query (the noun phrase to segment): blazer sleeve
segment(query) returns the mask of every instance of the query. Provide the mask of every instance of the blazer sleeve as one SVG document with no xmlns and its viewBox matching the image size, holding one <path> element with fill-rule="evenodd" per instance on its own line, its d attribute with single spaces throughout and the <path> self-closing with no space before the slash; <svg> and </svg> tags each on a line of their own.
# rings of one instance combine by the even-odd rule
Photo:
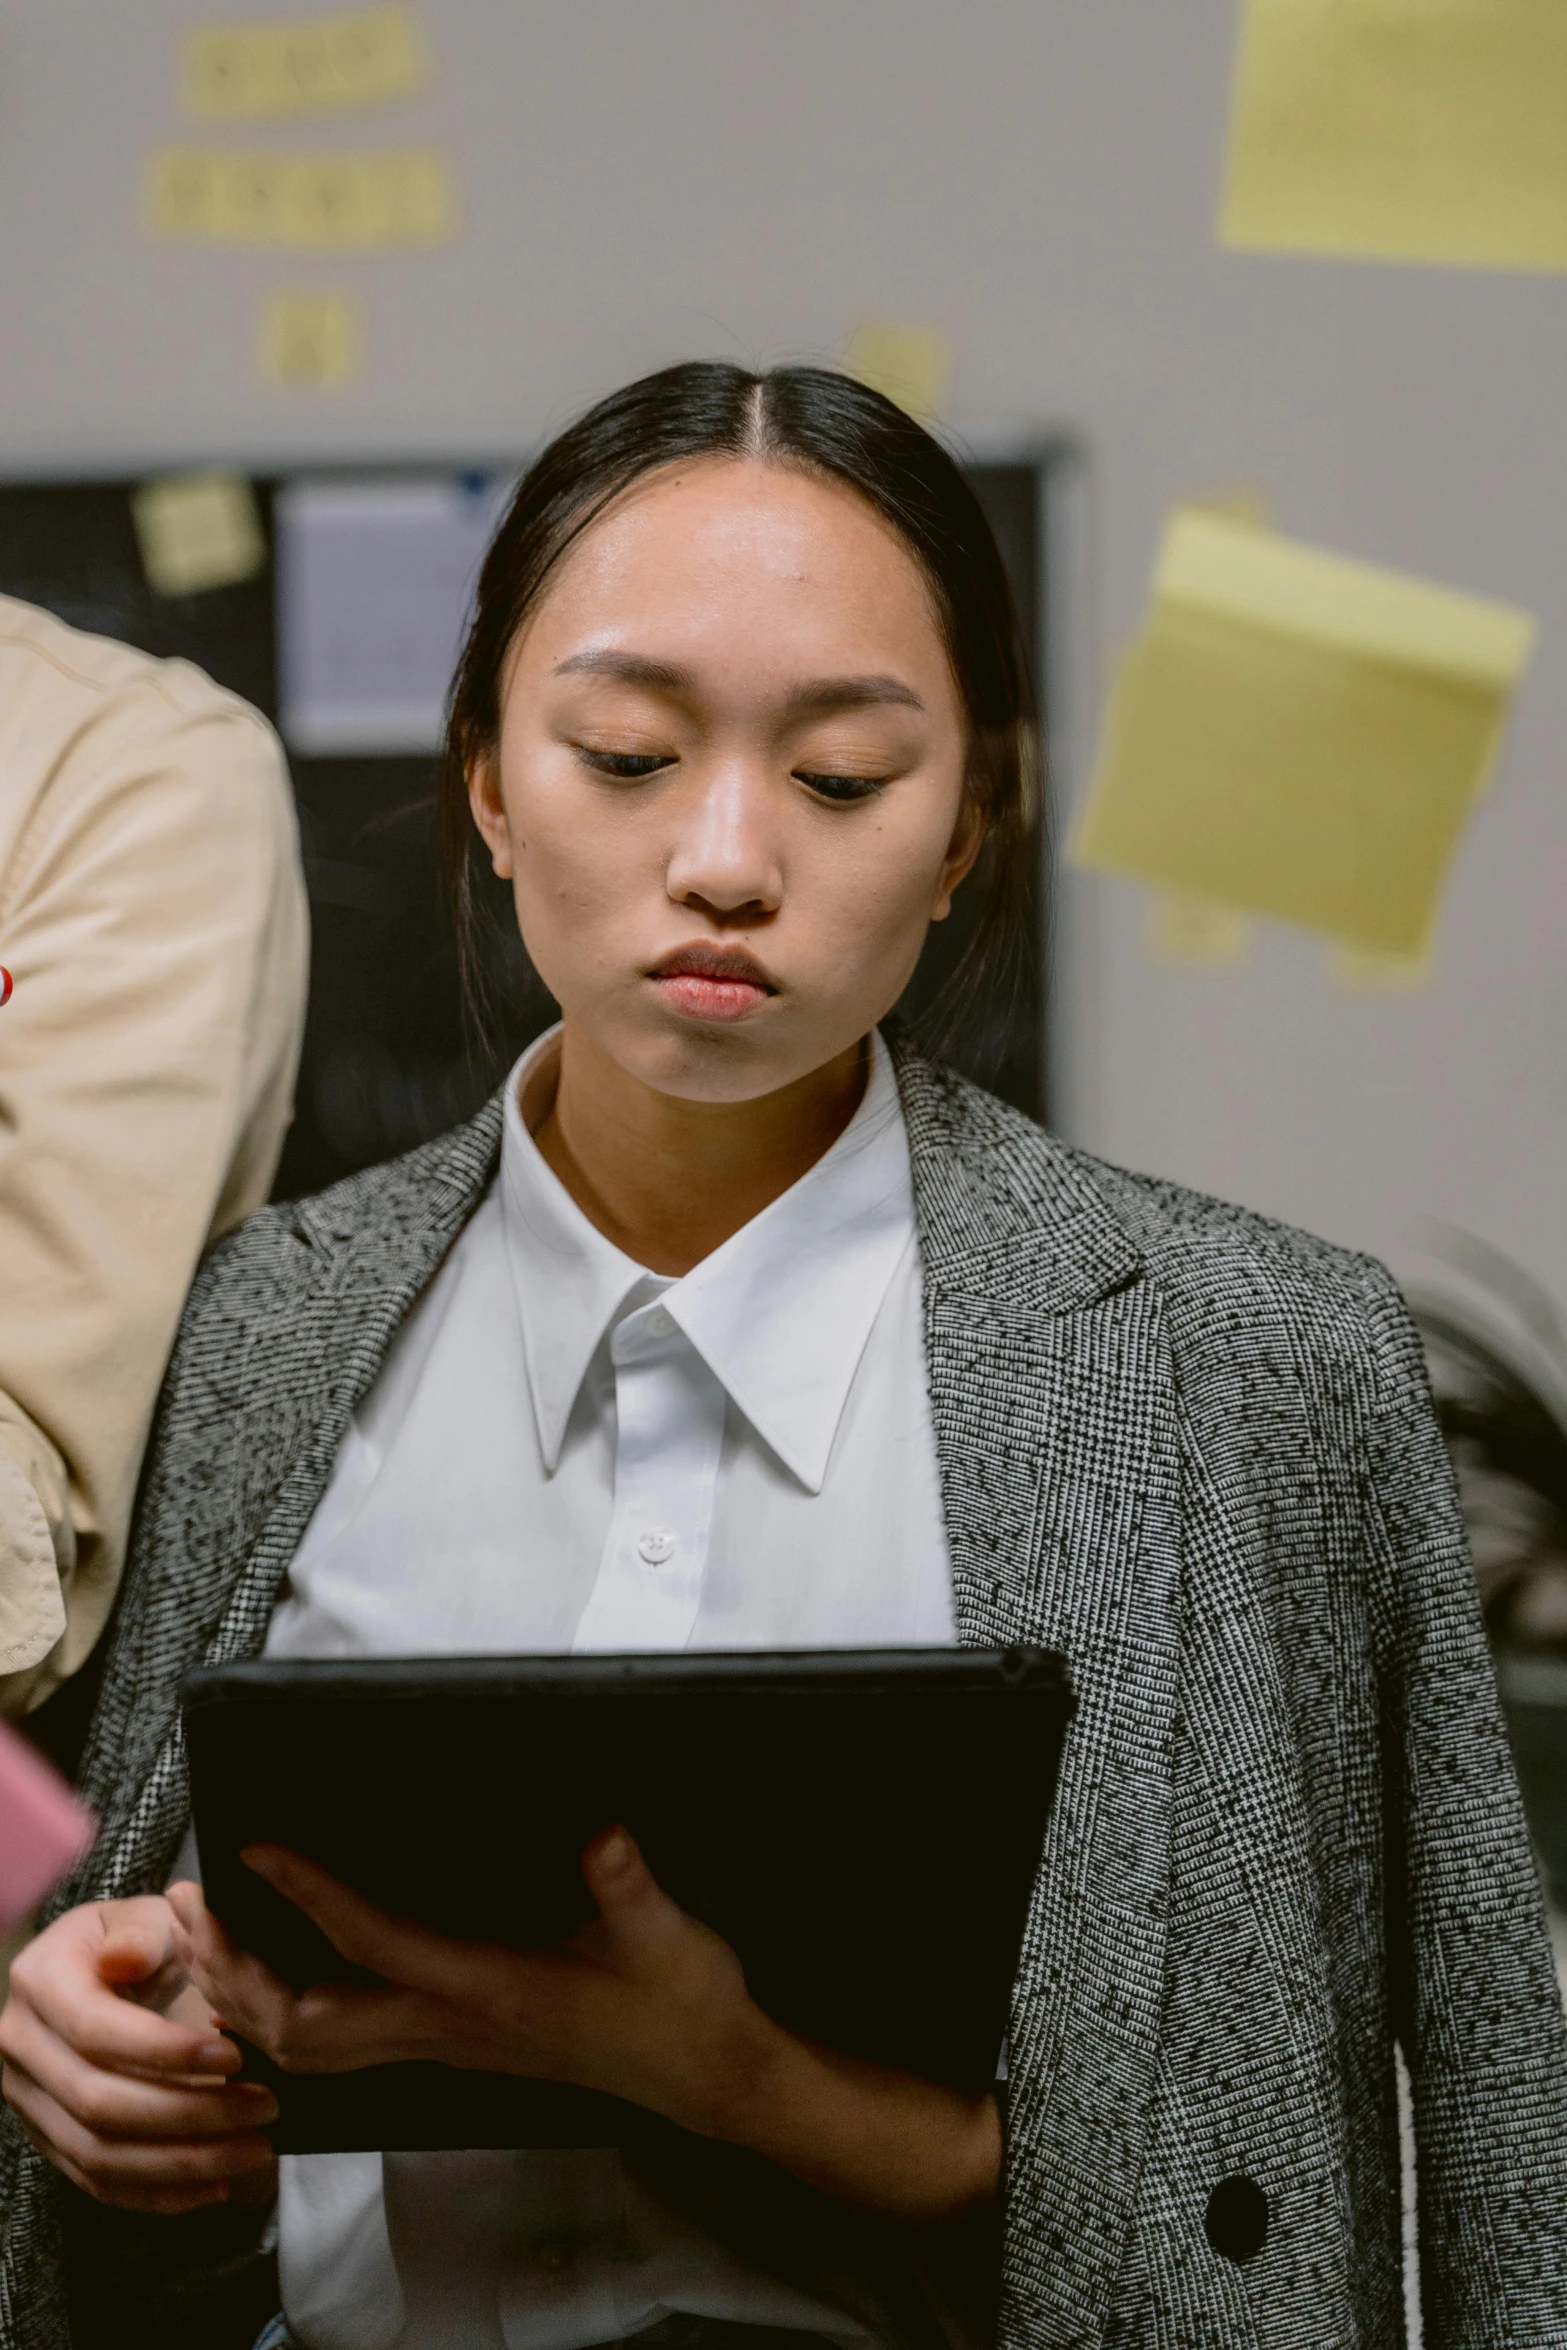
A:
<svg viewBox="0 0 1567 2350">
<path fill-rule="evenodd" d="M 1453 1476 L 1433 1410 L 1420 1343 L 1398 1290 L 1380 1270 L 1373 1306 L 1378 1381 L 1369 1444 L 1370 1494 L 1382 1628 L 1387 1920 L 1394 2021 L 1412 2089 L 1422 2312 L 1426 2350 L 1559 2350 L 1567 2341 L 1567 2034 L 1536 1871 L 1485 1637 Z"/>
</svg>

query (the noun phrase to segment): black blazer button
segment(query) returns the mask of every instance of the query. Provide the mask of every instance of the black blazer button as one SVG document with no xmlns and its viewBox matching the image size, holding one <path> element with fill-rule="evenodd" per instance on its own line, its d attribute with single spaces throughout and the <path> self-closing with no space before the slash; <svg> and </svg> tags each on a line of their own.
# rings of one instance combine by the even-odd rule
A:
<svg viewBox="0 0 1567 2350">
<path fill-rule="evenodd" d="M 1210 2194 L 1203 2223 L 1209 2243 L 1216 2253 L 1237 2263 L 1249 2262 L 1261 2250 L 1267 2233 L 1269 2206 L 1267 2195 L 1254 2180 L 1237 2175 L 1221 2181 Z"/>
</svg>

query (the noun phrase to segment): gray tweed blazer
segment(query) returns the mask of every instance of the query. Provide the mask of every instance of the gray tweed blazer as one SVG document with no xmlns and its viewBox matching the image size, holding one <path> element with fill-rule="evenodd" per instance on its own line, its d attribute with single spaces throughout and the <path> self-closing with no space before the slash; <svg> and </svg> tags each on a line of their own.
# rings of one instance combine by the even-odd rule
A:
<svg viewBox="0 0 1567 2350">
<path fill-rule="evenodd" d="M 1562 2350 L 1567 2344 L 1567 2035 L 1450 1477 L 1407 1313 L 1383 1268 L 1268 1221 L 1077 1155 L 979 1091 L 899 1048 L 923 1254 L 929 1380 L 962 1639 L 1042 1642 L 1068 1652 L 1081 1696 L 1018 1979 L 1011 2036 L 1002 2342 L 1006 2349 L 1388 2350 L 1404 2341 L 1396 2042 L 1409 2067 L 1418 2155 L 1422 2289 L 1428 2350 Z M 500 1117 L 495 1105 L 447 1137 L 298 1205 L 264 1209 L 211 1255 L 197 1279 L 163 1395 L 83 1783 L 104 1832 L 58 1904 L 161 1887 L 188 1819 L 175 1693 L 187 1667 L 258 1652 L 281 1578 L 327 1480 L 350 1412 L 495 1171 Z M 62 2247 L 69 2192 L 11 2127 L 4 2143 L 3 2350 L 68 2350 Z M 1267 2220 L 1253 2251 L 1234 2217 Z"/>
</svg>

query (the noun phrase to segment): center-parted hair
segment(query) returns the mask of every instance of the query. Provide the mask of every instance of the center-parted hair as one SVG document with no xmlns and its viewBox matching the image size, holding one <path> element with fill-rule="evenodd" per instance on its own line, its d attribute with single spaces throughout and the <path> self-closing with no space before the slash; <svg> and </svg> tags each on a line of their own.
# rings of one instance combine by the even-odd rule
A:
<svg viewBox="0 0 1567 2350">
<path fill-rule="evenodd" d="M 480 573 L 474 614 L 454 679 L 439 787 L 438 831 L 455 910 L 465 991 L 482 1022 L 489 993 L 484 946 L 486 891 L 493 893 L 489 857 L 471 817 L 467 778 L 498 746 L 505 657 L 557 565 L 576 539 L 632 484 L 665 465 L 707 457 L 749 459 L 814 472 L 849 486 L 896 531 L 927 578 L 969 727 L 967 789 L 985 824 L 986 847 L 978 880 L 988 899 L 953 995 L 968 995 L 982 974 L 1003 981 L 1016 950 L 1019 909 L 1027 900 L 1038 797 L 1038 724 L 1028 665 L 1010 585 L 990 524 L 960 467 L 938 441 L 884 396 L 836 370 L 788 365 L 759 374 L 727 362 L 682 363 L 641 379 L 599 402 L 545 448 L 522 478 Z"/>
</svg>

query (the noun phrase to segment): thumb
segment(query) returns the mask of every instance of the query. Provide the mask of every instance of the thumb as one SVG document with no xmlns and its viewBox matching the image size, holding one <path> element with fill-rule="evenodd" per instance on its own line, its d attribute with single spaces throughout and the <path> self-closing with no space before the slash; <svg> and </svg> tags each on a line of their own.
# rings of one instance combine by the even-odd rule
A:
<svg viewBox="0 0 1567 2350">
<path fill-rule="evenodd" d="M 152 1982 L 175 1956 L 168 1921 L 138 1918 L 108 1921 L 96 1953 L 96 1970 L 103 1983 L 128 1987 Z"/>
<path fill-rule="evenodd" d="M 205 1904 L 200 1886 L 193 1882 L 183 1881 L 169 1886 L 166 1896 L 172 1916 L 172 1939 L 176 1955 L 187 1969 L 192 1968 L 196 1953 L 196 1940 L 202 1933 L 206 1923 Z"/>
<path fill-rule="evenodd" d="M 582 1855 L 583 1880 L 599 1905 L 600 1919 L 615 1953 L 629 1960 L 652 1958 L 684 1928 L 684 1915 L 658 1885 L 630 1834 L 616 1826 L 594 1839 Z"/>
</svg>

